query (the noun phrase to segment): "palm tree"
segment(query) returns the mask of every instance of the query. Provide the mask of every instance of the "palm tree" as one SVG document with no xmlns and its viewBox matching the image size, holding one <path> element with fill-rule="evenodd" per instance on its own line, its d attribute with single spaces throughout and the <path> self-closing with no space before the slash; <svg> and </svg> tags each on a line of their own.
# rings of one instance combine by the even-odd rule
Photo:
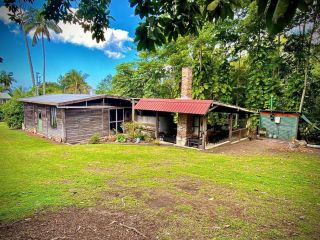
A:
<svg viewBox="0 0 320 240">
<path fill-rule="evenodd" d="M 26 16 L 28 15 L 28 11 L 23 12 L 21 9 L 23 8 L 19 8 L 19 11 L 16 16 L 16 21 L 19 25 L 23 33 L 24 40 L 27 52 L 28 61 L 30 70 L 32 85 L 35 90 L 35 94 L 38 95 L 38 90 L 35 79 L 34 74 L 33 66 L 30 51 L 29 44 L 27 38 L 27 34 L 24 27 L 26 22 L 25 21 Z"/>
<path fill-rule="evenodd" d="M 59 84 L 60 84 L 62 88 L 64 93 L 76 93 L 74 94 L 83 93 L 88 93 L 90 87 L 89 86 L 85 80 L 88 76 L 87 74 L 80 72 L 79 72 L 75 70 L 71 70 L 63 76 L 60 77 Z"/>
<path fill-rule="evenodd" d="M 44 37 L 46 37 L 50 42 L 50 30 L 54 31 L 56 33 L 61 33 L 62 29 L 52 20 L 47 20 L 44 16 L 41 9 L 37 10 L 34 9 L 29 11 L 25 18 L 26 22 L 25 27 L 25 31 L 28 32 L 34 31 L 33 36 L 32 43 L 33 47 L 38 41 L 40 36 L 41 38 L 42 45 L 43 63 L 43 95 L 45 95 L 46 89 L 45 91 L 46 75 L 46 65 L 45 52 Z"/>
<path fill-rule="evenodd" d="M 6 71 L 1 71 L 0 76 L 0 92 L 9 90 L 13 82 L 15 82 L 15 79 L 13 78 L 13 74 L 12 72 L 8 73 L 4 72 Z"/>
</svg>

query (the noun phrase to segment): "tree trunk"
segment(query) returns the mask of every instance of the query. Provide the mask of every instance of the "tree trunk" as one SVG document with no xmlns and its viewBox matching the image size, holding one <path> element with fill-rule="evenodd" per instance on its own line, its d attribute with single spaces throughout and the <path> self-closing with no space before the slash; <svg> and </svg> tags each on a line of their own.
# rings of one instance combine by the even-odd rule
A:
<svg viewBox="0 0 320 240">
<path fill-rule="evenodd" d="M 311 47 L 312 43 L 313 35 L 318 23 L 317 22 L 318 10 L 320 9 L 316 8 L 315 7 L 314 16 L 313 26 L 310 33 L 310 36 L 307 47 L 306 59 L 304 69 L 304 84 L 300 102 L 299 111 L 299 113 L 301 113 L 303 108 L 304 100 L 305 98 L 308 81 L 308 74 L 310 62 Z"/>
<path fill-rule="evenodd" d="M 28 60 L 30 71 L 32 83 L 32 85 L 35 90 L 35 94 L 38 95 L 38 88 L 35 80 L 33 67 L 30 51 L 29 47 L 26 33 L 22 27 L 21 28 L 23 32 L 24 39 L 26 47 Z"/>
<path fill-rule="evenodd" d="M 43 87 L 43 95 L 47 94 L 46 93 L 46 65 L 45 52 L 45 48 L 44 41 L 43 32 L 42 34 L 42 45 L 43 61 L 43 85 L 42 83 Z"/>
</svg>

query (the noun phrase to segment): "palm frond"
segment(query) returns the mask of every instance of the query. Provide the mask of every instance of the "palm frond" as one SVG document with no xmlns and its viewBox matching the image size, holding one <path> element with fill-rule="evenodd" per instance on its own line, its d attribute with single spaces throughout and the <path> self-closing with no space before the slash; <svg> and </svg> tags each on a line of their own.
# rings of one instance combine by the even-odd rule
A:
<svg viewBox="0 0 320 240">
<path fill-rule="evenodd" d="M 51 21 L 47 21 L 46 24 L 48 28 L 52 30 L 56 33 L 59 34 L 57 33 L 62 33 L 62 30 L 54 21 L 50 20 Z"/>
</svg>

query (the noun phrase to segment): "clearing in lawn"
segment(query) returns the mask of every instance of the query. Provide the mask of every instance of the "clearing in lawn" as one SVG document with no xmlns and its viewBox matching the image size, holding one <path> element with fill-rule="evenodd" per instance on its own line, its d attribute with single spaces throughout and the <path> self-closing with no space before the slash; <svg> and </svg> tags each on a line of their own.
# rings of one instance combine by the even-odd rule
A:
<svg viewBox="0 0 320 240">
<path fill-rule="evenodd" d="M 24 132 L 10 130 L 1 122 L 0 127 L 0 222 L 0 239 L 185 239 L 320 239 L 320 157 L 319 152 L 287 152 L 279 149 L 250 154 L 247 149 L 245 154 L 229 154 L 201 152 L 194 150 L 160 146 L 118 145 L 114 144 L 96 145 L 63 145 L 53 143 L 47 140 L 28 135 Z M 269 140 L 240 143 L 255 148 L 264 142 L 270 144 Z M 230 147 L 235 148 L 236 144 Z"/>
</svg>

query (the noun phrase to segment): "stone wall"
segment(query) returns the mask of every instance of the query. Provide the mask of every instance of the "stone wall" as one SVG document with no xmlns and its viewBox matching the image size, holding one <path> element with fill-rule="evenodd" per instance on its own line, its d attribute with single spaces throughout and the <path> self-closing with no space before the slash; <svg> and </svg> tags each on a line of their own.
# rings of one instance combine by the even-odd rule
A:
<svg viewBox="0 0 320 240">
<path fill-rule="evenodd" d="M 176 140 L 176 144 L 181 146 L 185 146 L 187 138 L 192 136 L 193 132 L 193 115 L 187 114 L 179 114 L 178 116 L 177 133 Z"/>
</svg>

